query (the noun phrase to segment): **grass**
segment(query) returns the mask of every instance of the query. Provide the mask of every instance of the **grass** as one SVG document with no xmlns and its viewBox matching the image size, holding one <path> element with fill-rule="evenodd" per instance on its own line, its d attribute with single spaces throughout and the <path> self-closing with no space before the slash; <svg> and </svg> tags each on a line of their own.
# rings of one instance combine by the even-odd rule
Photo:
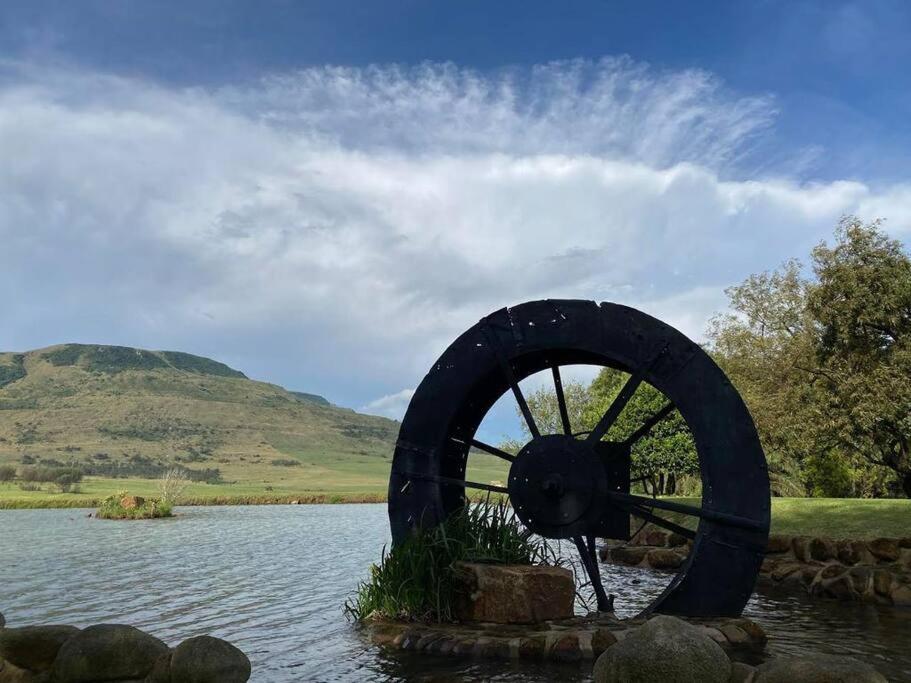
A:
<svg viewBox="0 0 911 683">
<path fill-rule="evenodd" d="M 171 503 L 156 499 L 142 499 L 141 502 L 133 496 L 135 502 L 140 503 L 127 508 L 123 504 L 128 495 L 124 490 L 106 498 L 102 501 L 96 513 L 96 518 L 114 520 L 130 520 L 164 518 L 173 516 Z"/>
<path fill-rule="evenodd" d="M 371 617 L 426 621 L 452 621 L 454 601 L 458 598 L 454 578 L 454 565 L 460 561 L 531 565 L 548 563 L 553 556 L 546 542 L 526 531 L 506 503 L 487 501 L 465 508 L 435 528 L 416 533 L 387 553 L 384 549 L 379 565 L 372 566 L 370 579 L 360 584 L 355 594 L 344 606 L 351 619 L 362 620 Z"/>
</svg>

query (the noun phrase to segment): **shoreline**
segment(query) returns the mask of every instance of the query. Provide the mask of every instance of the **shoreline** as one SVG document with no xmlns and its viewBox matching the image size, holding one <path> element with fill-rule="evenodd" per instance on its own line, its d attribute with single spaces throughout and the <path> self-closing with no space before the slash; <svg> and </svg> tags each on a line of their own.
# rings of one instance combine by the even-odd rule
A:
<svg viewBox="0 0 911 683">
<path fill-rule="evenodd" d="M 386 503 L 387 499 L 386 494 L 326 494 L 312 494 L 265 496 L 248 496 L 242 495 L 232 496 L 192 497 L 180 500 L 175 503 L 175 507 L 264 505 L 327 504 L 357 504 Z M 59 499 L 49 498 L 39 498 L 37 499 L 11 500 L 0 500 L 0 510 L 63 509 L 80 509 L 97 508 L 104 499 L 86 498 L 82 499 L 64 498 Z"/>
</svg>

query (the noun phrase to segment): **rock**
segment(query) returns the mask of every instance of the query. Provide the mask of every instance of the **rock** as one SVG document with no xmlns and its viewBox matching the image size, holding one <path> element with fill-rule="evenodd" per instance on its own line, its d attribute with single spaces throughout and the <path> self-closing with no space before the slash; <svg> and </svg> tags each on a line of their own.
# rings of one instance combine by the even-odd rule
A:
<svg viewBox="0 0 911 683">
<path fill-rule="evenodd" d="M 667 545 L 670 547 L 678 547 L 687 545 L 688 539 L 684 536 L 678 533 L 674 532 L 667 537 Z"/>
<path fill-rule="evenodd" d="M 645 541 L 645 545 L 657 547 L 662 547 L 666 546 L 669 533 L 661 529 L 649 528 L 644 535 Z"/>
<path fill-rule="evenodd" d="M 652 618 L 645 624 L 605 651 L 596 662 L 593 673 L 594 683 L 650 683 L 656 681 L 673 681 L 677 683 L 728 683 L 731 673 L 731 664 L 723 649 L 711 639 L 687 623 L 674 617 L 660 615 Z"/>
<path fill-rule="evenodd" d="M 911 549 L 911 537 L 906 537 L 899 539 L 899 547 L 903 549 Z"/>
<path fill-rule="evenodd" d="M 809 552 L 811 559 L 818 561 L 824 562 L 837 558 L 837 547 L 831 540 L 823 538 L 814 538 L 810 541 L 809 548 Z"/>
<path fill-rule="evenodd" d="M 554 645 L 551 651 L 551 658 L 556 661 L 567 662 L 575 662 L 580 660 L 582 655 L 579 643 L 578 636 L 574 634 L 569 634 L 560 638 Z"/>
<path fill-rule="evenodd" d="M 245 683 L 251 676 L 251 663 L 243 652 L 228 642 L 214 637 L 204 635 L 188 639 L 174 648 L 171 658 L 171 676 L 173 681 L 184 683 Z"/>
<path fill-rule="evenodd" d="M 547 620 L 572 618 L 575 587 L 572 572 L 567 568 L 540 566 L 497 565 L 460 562 L 456 564 L 454 574 L 455 590 L 454 611 L 456 619 L 463 621 L 502 623 L 535 623 Z"/>
<path fill-rule="evenodd" d="M 37 673 L 22 669 L 0 659 L 0 683 L 44 683 L 48 680 L 46 673 Z"/>
<path fill-rule="evenodd" d="M 603 652 L 611 646 L 618 642 L 617 637 L 608 628 L 599 628 L 593 633 L 591 643 L 593 655 L 596 658 Z"/>
<path fill-rule="evenodd" d="M 810 539 L 803 537 L 794 537 L 792 540 L 792 548 L 795 558 L 799 561 L 805 563 L 809 562 L 812 559 L 810 553 Z"/>
<path fill-rule="evenodd" d="M 777 581 L 781 581 L 792 574 L 801 570 L 801 565 L 797 563 L 782 563 L 774 569 L 771 575 L 773 580 Z"/>
<path fill-rule="evenodd" d="M 749 665 L 741 662 L 732 662 L 731 667 L 731 672 L 729 680 L 730 683 L 751 683 L 755 674 L 755 667 Z"/>
<path fill-rule="evenodd" d="M 851 579 L 853 588 L 855 592 L 862 596 L 873 591 L 873 571 L 870 567 L 864 566 L 857 566 L 851 568 L 848 573 Z"/>
<path fill-rule="evenodd" d="M 732 623 L 728 623 L 721 626 L 719 629 L 729 643 L 736 646 L 746 644 L 752 641 L 749 636 L 743 629 Z"/>
<path fill-rule="evenodd" d="M 120 502 L 121 506 L 125 509 L 134 509 L 140 507 L 145 503 L 145 499 L 139 496 L 133 496 L 129 495 L 123 497 Z"/>
<path fill-rule="evenodd" d="M 911 606 L 911 585 L 905 584 L 898 584 L 892 588 L 890 596 L 892 600 L 893 604 L 900 606 Z"/>
<path fill-rule="evenodd" d="M 749 636 L 751 642 L 760 645 L 767 642 L 768 637 L 761 625 L 745 617 L 742 617 L 731 622 L 735 624 Z"/>
<path fill-rule="evenodd" d="M 822 595 L 840 600 L 855 600 L 860 598 L 854 588 L 854 584 L 849 574 L 845 573 L 832 579 L 825 580 L 821 582 L 821 588 L 817 590 L 816 594 L 822 594 Z"/>
<path fill-rule="evenodd" d="M 875 570 L 873 578 L 874 588 L 875 592 L 879 595 L 888 597 L 891 592 L 892 574 L 886 570 Z"/>
<path fill-rule="evenodd" d="M 889 562 L 893 562 L 898 560 L 900 556 L 900 551 L 898 539 L 884 538 L 877 538 L 867 544 L 868 549 L 877 559 Z"/>
<path fill-rule="evenodd" d="M 767 543 L 766 552 L 768 554 L 778 554 L 788 552 L 792 546 L 792 537 L 778 534 L 774 534 L 769 536 Z"/>
<path fill-rule="evenodd" d="M 646 558 L 647 563 L 654 569 L 675 569 L 681 566 L 686 558 L 686 556 L 675 550 L 664 548 L 656 548 L 648 552 Z"/>
<path fill-rule="evenodd" d="M 837 542 L 837 556 L 840 562 L 846 565 L 852 565 L 857 564 L 863 561 L 868 552 L 866 546 L 863 542 L 847 540 L 843 540 Z"/>
<path fill-rule="evenodd" d="M 86 628 L 69 639 L 60 648 L 51 670 L 51 680 L 62 683 L 87 683 L 93 681 L 108 681 L 142 679 L 152 672 L 158 659 L 170 652 L 165 643 L 133 627 L 122 625 L 102 624 Z"/>
<path fill-rule="evenodd" d="M 757 669 L 752 683 L 886 683 L 887 679 L 877 672 L 872 666 L 847 656 L 823 655 L 809 655 L 801 657 L 782 657 L 763 664 Z"/>
<path fill-rule="evenodd" d="M 648 551 L 646 547 L 628 546 L 619 546 L 611 549 L 610 556 L 611 560 L 618 563 L 628 565 L 639 565 L 645 557 Z"/>
<path fill-rule="evenodd" d="M 0 633 L 0 659 L 4 659 L 19 668 L 39 672 L 50 669 L 62 645 L 80 631 L 76 627 L 59 625 L 60 626 L 33 626 L 17 628 L 4 628 Z"/>
</svg>

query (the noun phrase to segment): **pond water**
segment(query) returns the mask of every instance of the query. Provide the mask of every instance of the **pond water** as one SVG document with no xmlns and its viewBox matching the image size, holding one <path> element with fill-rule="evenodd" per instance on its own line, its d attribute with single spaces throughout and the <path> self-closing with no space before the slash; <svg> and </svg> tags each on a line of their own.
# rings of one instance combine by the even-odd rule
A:
<svg viewBox="0 0 911 683">
<path fill-rule="evenodd" d="M 587 668 L 468 662 L 379 651 L 369 645 L 359 631 L 344 620 L 341 605 L 390 539 L 384 505 L 320 505 L 314 506 L 214 507 L 181 508 L 171 520 L 120 522 L 89 519 L 85 510 L 42 510 L 0 511 L 0 609 L 10 626 L 40 623 L 66 623 L 83 626 L 101 622 L 127 623 L 146 630 L 173 645 L 191 636 L 208 633 L 236 643 L 254 662 L 254 682 L 327 681 L 518 681 L 587 680 Z M 753 598 L 745 614 L 763 624 L 770 635 L 769 654 L 814 651 L 854 655 L 871 662 L 893 681 L 911 681 L 911 611 L 849 603 L 812 602 L 798 595 L 763 591 Z M 608 591 L 618 595 L 618 612 L 632 615 L 664 587 L 669 577 L 635 569 L 605 566 Z"/>
</svg>

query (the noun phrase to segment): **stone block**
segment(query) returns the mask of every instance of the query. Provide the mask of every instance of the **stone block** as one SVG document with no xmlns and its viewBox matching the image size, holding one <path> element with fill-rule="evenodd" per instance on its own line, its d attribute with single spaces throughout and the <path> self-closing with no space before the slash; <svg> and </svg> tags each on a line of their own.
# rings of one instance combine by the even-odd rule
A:
<svg viewBox="0 0 911 683">
<path fill-rule="evenodd" d="M 766 554 L 778 554 L 785 553 L 791 550 L 793 541 L 791 536 L 776 534 L 774 534 L 769 536 L 766 549 Z"/>
<path fill-rule="evenodd" d="M 900 551 L 898 539 L 888 538 L 878 538 L 868 542 L 867 546 L 872 554 L 879 560 L 889 562 L 894 562 L 898 560 L 900 556 Z"/>
<path fill-rule="evenodd" d="M 567 568 L 539 566 L 500 565 L 461 562 L 456 565 L 454 574 L 455 588 L 454 610 L 456 619 L 467 622 L 516 623 L 532 623 L 572 617 L 575 588 L 572 572 Z"/>
</svg>

